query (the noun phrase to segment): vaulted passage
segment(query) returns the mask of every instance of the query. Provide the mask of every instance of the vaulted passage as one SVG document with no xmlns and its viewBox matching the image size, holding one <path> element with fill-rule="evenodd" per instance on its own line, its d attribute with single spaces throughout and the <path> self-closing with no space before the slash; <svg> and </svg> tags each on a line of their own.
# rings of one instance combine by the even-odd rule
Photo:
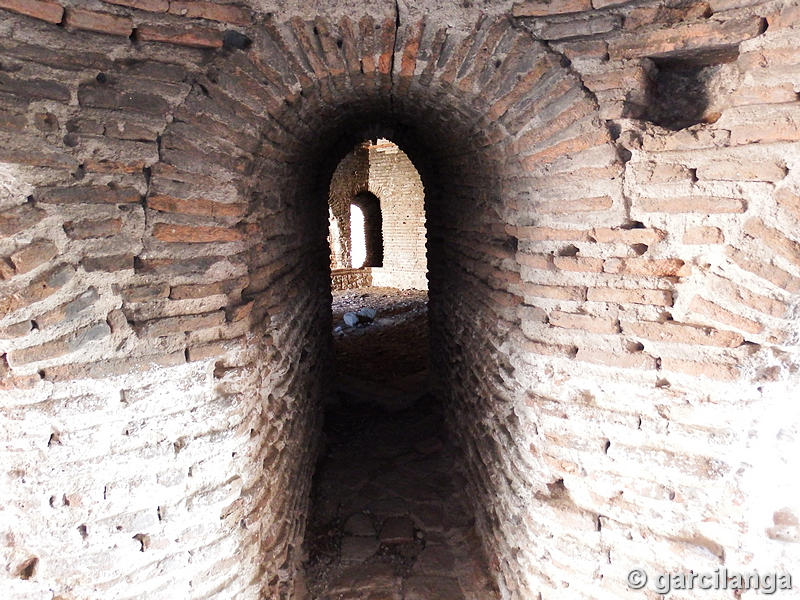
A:
<svg viewBox="0 0 800 600">
<path fill-rule="evenodd" d="M 318 593 L 338 598 L 433 597 L 606 599 L 655 593 L 630 590 L 628 574 L 728 570 L 786 573 L 799 564 L 797 482 L 800 249 L 798 230 L 800 112 L 797 91 L 798 7 L 778 2 L 644 3 L 494 2 L 451 10 L 434 3 L 320 4 L 312 16 L 305 2 L 137 0 L 0 0 L 0 507 L 0 587 L 7 598 L 299 599 Z M 368 276 L 372 285 L 427 291 L 429 361 L 425 392 L 406 406 L 363 408 L 337 394 L 335 296 Z M 424 192 L 424 210 L 409 211 L 426 243 L 391 247 L 388 187 L 369 176 L 377 164 L 418 173 L 408 186 Z M 353 270 L 349 208 L 355 202 L 373 224 L 363 191 L 381 201 L 382 265 Z M 366 188 L 335 187 L 342 165 L 368 165 Z M 347 463 L 363 457 L 365 473 L 344 482 L 316 464 Z M 688 115 L 668 92 L 675 84 L 703 101 Z M 345 547 L 365 570 L 356 581 L 340 561 Z M 451 504 L 453 521 L 438 521 L 438 510 Z M 331 429 L 322 437 L 324 411 Z"/>
</svg>

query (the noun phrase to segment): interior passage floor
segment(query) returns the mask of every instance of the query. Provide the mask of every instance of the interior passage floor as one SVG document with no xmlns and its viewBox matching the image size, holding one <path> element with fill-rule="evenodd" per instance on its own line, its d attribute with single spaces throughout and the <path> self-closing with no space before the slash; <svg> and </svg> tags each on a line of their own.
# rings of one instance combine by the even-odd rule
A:
<svg viewBox="0 0 800 600">
<path fill-rule="evenodd" d="M 372 325 L 340 330 L 334 337 L 338 363 L 353 364 L 353 359 L 362 356 L 368 366 L 364 378 L 351 389 L 348 384 L 358 379 L 358 369 L 350 369 L 339 380 L 339 404 L 328 407 L 325 424 L 325 445 L 315 475 L 312 512 L 307 540 L 309 556 L 307 571 L 311 598 L 322 600 L 492 600 L 498 597 L 491 584 L 465 496 L 465 483 L 459 472 L 455 450 L 448 441 L 439 404 L 423 387 L 410 392 L 409 376 L 424 374 L 427 346 L 424 295 L 413 298 L 399 294 L 393 302 L 389 296 L 377 302 L 383 306 Z M 353 311 L 389 292 L 372 289 L 351 296 Z M 341 316 L 334 312 L 334 327 L 341 326 Z M 372 389 L 377 399 L 365 397 Z"/>
</svg>

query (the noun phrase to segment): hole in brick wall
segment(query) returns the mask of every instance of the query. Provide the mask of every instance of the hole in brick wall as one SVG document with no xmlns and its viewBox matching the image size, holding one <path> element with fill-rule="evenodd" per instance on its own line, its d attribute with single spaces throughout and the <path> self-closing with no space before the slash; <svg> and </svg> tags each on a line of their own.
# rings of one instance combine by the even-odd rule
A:
<svg viewBox="0 0 800 600">
<path fill-rule="evenodd" d="M 640 256 L 647 252 L 648 248 L 648 245 L 644 244 L 633 244 L 630 246 L 636 255 Z"/>
<path fill-rule="evenodd" d="M 39 561 L 38 557 L 33 556 L 27 559 L 17 567 L 16 572 L 17 577 L 24 580 L 29 580 L 35 576 Z"/>
<path fill-rule="evenodd" d="M 150 536 L 142 533 L 138 533 L 131 537 L 140 543 L 140 552 L 145 552 L 149 548 L 151 540 Z"/>
<path fill-rule="evenodd" d="M 655 68 L 651 74 L 650 101 L 643 118 L 655 124 L 671 130 L 679 130 L 701 123 L 710 123 L 716 120 L 722 107 L 719 102 L 726 102 L 725 92 L 734 89 L 738 73 L 736 69 L 728 66 L 738 58 L 738 48 L 731 46 L 711 51 L 701 51 L 686 55 L 666 58 L 652 58 Z"/>
<path fill-rule="evenodd" d="M 643 222 L 633 220 L 628 222 L 621 225 L 620 228 L 624 230 L 643 229 L 646 227 Z"/>
<path fill-rule="evenodd" d="M 570 244 L 558 251 L 557 255 L 563 257 L 575 257 L 579 253 L 579 249 L 575 246 Z"/>
<path fill-rule="evenodd" d="M 84 540 L 88 538 L 88 531 L 87 526 L 86 524 L 82 524 L 77 527 L 78 532 Z"/>
</svg>

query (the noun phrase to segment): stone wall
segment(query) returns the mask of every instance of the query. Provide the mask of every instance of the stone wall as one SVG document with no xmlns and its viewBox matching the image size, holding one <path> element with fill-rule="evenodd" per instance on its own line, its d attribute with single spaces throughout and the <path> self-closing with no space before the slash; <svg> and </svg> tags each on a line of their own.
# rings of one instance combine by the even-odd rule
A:
<svg viewBox="0 0 800 600">
<path fill-rule="evenodd" d="M 628 570 L 790 569 L 799 564 L 797 471 L 800 255 L 798 228 L 800 9 L 791 3 L 714 0 L 696 3 L 533 1 L 454 11 L 443 3 L 323 4 L 315 18 L 296 4 L 185 2 L 174 0 L 0 0 L 0 380 L 2 584 L 9 598 L 302 598 L 298 567 L 323 389 L 329 379 L 330 279 L 326 215 L 330 180 L 339 161 L 361 140 L 388 137 L 402 146 L 420 173 L 426 194 L 433 373 L 450 410 L 449 425 L 461 446 L 479 528 L 504 598 L 635 598 L 624 578 Z M 691 112 L 672 104 L 671 85 L 692 94 Z"/>
</svg>

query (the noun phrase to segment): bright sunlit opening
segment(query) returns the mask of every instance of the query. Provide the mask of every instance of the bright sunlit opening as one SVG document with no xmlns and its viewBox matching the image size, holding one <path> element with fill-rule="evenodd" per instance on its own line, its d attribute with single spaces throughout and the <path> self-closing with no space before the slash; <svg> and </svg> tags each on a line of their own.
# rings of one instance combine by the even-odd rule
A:
<svg viewBox="0 0 800 600">
<path fill-rule="evenodd" d="M 357 206 L 351 203 L 350 208 L 351 242 L 351 268 L 361 268 L 364 264 L 366 260 L 366 250 L 365 221 L 363 211 Z"/>
</svg>

